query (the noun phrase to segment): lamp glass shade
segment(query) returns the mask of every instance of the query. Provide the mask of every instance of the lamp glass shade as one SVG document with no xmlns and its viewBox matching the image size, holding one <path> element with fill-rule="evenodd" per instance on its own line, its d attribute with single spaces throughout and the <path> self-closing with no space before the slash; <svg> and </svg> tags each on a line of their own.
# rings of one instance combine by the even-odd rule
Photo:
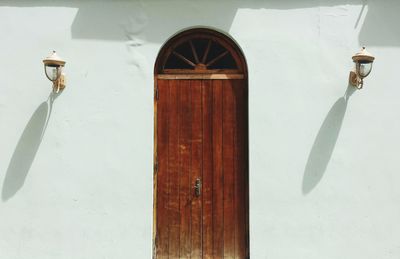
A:
<svg viewBox="0 0 400 259">
<path fill-rule="evenodd" d="M 51 81 L 55 81 L 60 77 L 61 73 L 61 66 L 57 65 L 45 65 L 45 71 L 47 78 Z"/>
<path fill-rule="evenodd" d="M 372 62 L 360 62 L 356 64 L 356 66 L 357 74 L 362 78 L 368 76 L 372 69 Z"/>
</svg>

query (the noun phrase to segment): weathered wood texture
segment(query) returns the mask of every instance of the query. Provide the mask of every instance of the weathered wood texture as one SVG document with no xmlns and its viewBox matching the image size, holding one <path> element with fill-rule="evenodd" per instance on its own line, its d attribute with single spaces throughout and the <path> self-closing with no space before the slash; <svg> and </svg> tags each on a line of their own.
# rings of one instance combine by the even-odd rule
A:
<svg viewBox="0 0 400 259">
<path fill-rule="evenodd" d="M 187 73 L 187 74 L 172 73 L 170 74 L 161 74 L 157 75 L 158 80 L 159 79 L 167 79 L 171 80 L 180 79 L 244 79 L 244 75 L 242 74 L 238 74 L 230 73 L 232 74 L 227 73 L 209 74 L 191 74 Z"/>
<path fill-rule="evenodd" d="M 249 258 L 248 205 L 248 125 L 247 85 L 245 80 L 166 80 L 158 79 L 157 84 L 159 95 L 157 102 L 156 154 L 159 164 L 159 168 L 156 177 L 156 258 L 214 258 L 231 258 L 240 259 Z M 200 196 L 196 196 L 194 186 L 198 178 L 202 183 Z"/>
</svg>

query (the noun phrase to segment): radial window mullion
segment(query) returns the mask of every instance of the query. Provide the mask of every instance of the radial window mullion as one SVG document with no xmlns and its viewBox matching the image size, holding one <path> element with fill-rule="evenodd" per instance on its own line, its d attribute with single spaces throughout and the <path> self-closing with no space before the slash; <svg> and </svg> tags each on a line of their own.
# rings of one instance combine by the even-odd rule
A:
<svg viewBox="0 0 400 259">
<path fill-rule="evenodd" d="M 192 51 L 196 64 L 199 64 L 200 63 L 199 60 L 197 53 L 193 44 L 192 40 L 190 40 L 189 43 L 192 50 Z"/>
<path fill-rule="evenodd" d="M 182 55 L 178 53 L 175 51 L 173 51 L 173 54 L 179 58 L 186 63 L 194 67 L 197 65 L 195 64 L 191 61 Z"/>
</svg>

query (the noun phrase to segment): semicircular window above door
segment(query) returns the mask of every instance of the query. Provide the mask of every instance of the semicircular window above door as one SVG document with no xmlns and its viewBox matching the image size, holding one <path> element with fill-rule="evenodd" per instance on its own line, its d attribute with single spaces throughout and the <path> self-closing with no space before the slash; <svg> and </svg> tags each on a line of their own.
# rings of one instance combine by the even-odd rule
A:
<svg viewBox="0 0 400 259">
<path fill-rule="evenodd" d="M 203 39 L 200 38 L 196 39 L 190 40 L 181 44 L 174 49 L 172 51 L 168 58 L 164 67 L 166 69 L 193 69 L 197 70 L 216 69 L 237 69 L 237 65 L 234 59 L 231 54 L 227 49 L 217 42 L 215 42 L 210 39 Z"/>
<path fill-rule="evenodd" d="M 214 35 L 205 33 L 200 33 L 196 35 L 184 36 L 175 41 L 173 45 L 166 46 L 164 54 L 163 63 L 158 65 L 158 73 L 162 74 L 187 73 L 205 73 L 209 74 L 228 73 L 243 73 L 243 62 L 237 53 L 238 51 L 229 43 L 224 41 Z"/>
</svg>

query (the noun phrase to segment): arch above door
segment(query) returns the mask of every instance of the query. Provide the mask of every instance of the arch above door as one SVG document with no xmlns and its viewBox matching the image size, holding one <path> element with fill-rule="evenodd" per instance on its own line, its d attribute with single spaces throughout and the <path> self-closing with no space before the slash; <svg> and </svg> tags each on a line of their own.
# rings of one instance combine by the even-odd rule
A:
<svg viewBox="0 0 400 259">
<path fill-rule="evenodd" d="M 191 75 L 193 79 L 195 74 L 203 74 L 203 78 L 212 78 L 212 74 L 224 75 L 229 74 L 229 77 L 240 77 L 244 78 L 247 74 L 247 65 L 243 53 L 238 45 L 231 37 L 224 33 L 208 28 L 193 28 L 182 31 L 171 37 L 162 47 L 157 57 L 154 70 L 154 74 L 162 78 L 171 78 L 167 75 L 174 75 L 176 79 L 180 75 Z M 215 76 L 216 79 L 222 76 Z"/>
</svg>

